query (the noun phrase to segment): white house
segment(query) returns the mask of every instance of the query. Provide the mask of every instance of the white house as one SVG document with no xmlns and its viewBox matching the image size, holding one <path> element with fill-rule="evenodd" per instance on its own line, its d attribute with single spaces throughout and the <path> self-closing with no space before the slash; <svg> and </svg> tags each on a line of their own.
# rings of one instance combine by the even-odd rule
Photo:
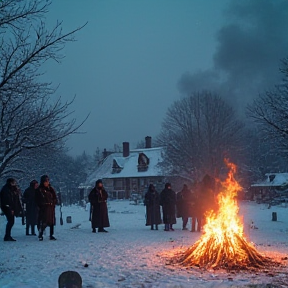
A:
<svg viewBox="0 0 288 288">
<path fill-rule="evenodd" d="M 108 155 L 105 159 L 102 160 L 100 164 L 88 178 L 85 183 L 79 186 L 80 192 L 82 191 L 83 196 L 87 194 L 94 186 L 97 179 L 102 179 L 104 186 L 112 198 L 130 198 L 131 194 L 143 195 L 147 190 L 148 184 L 153 183 L 157 190 L 159 191 L 163 189 L 166 176 L 161 166 L 164 155 L 164 147 L 159 147 L 151 148 L 151 137 L 146 137 L 145 149 L 136 149 L 130 150 L 128 142 L 123 142 L 123 153 L 116 152 Z"/>
<path fill-rule="evenodd" d="M 288 197 L 288 173 L 266 173 L 265 176 L 265 180 L 259 182 L 251 185 L 250 190 L 250 191 L 256 200 L 260 202 L 271 200 L 273 198 L 278 197 L 283 197 L 283 199 L 287 197 Z"/>
</svg>

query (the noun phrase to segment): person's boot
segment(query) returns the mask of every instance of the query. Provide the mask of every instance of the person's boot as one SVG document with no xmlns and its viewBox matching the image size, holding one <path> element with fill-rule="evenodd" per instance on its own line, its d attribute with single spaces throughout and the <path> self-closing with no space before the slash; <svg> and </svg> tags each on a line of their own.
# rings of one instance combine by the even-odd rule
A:
<svg viewBox="0 0 288 288">
<path fill-rule="evenodd" d="M 10 236 L 5 236 L 4 239 L 4 241 L 16 241 L 16 239 L 15 239 Z"/>
<path fill-rule="evenodd" d="M 103 228 L 98 228 L 98 232 L 103 232 L 108 233 L 108 231 Z"/>
<path fill-rule="evenodd" d="M 29 233 L 29 226 L 27 224 L 26 229 L 26 236 L 27 236 L 31 235 Z"/>
<path fill-rule="evenodd" d="M 169 231 L 169 224 L 165 224 L 165 228 L 164 231 Z"/>
<path fill-rule="evenodd" d="M 170 230 L 173 231 L 174 231 L 172 224 L 170 224 Z"/>
<path fill-rule="evenodd" d="M 31 233 L 31 235 L 36 236 L 35 230 L 35 226 L 33 224 L 31 230 L 32 230 Z"/>
<path fill-rule="evenodd" d="M 156 230 L 158 230 L 158 225 L 156 225 Z"/>
<path fill-rule="evenodd" d="M 57 239 L 53 236 L 54 232 L 54 227 L 52 224 L 50 227 L 50 240 L 56 241 L 55 240 Z"/>
<path fill-rule="evenodd" d="M 41 229 L 39 232 L 39 237 L 38 235 L 39 241 L 43 241 L 43 232 Z"/>
<path fill-rule="evenodd" d="M 96 228 L 92 228 L 92 233 L 96 233 Z"/>
<path fill-rule="evenodd" d="M 152 224 L 151 226 L 151 230 L 154 230 L 154 228 Z"/>
<path fill-rule="evenodd" d="M 188 230 L 187 227 L 188 222 L 188 218 L 183 218 L 182 216 L 182 223 L 183 221 L 182 226 L 182 230 Z"/>
</svg>

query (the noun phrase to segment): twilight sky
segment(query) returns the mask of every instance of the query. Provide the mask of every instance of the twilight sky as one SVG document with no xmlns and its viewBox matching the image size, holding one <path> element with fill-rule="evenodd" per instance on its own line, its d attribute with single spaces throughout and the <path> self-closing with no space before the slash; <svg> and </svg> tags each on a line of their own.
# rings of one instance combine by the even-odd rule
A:
<svg viewBox="0 0 288 288">
<path fill-rule="evenodd" d="M 162 120 L 169 105 L 182 96 L 196 90 L 213 89 L 234 102 L 245 103 L 254 97 L 253 93 L 261 91 L 269 83 L 279 79 L 278 70 L 281 58 L 288 56 L 287 34 L 288 30 L 288 0 L 238 0 L 234 1 L 224 0 L 89 0 L 82 1 L 69 0 L 53 1 L 47 19 L 48 26 L 52 26 L 58 20 L 63 20 L 64 33 L 88 22 L 87 26 L 76 34 L 77 42 L 67 44 L 63 52 L 66 56 L 60 65 L 52 62 L 46 65 L 46 80 L 60 85 L 56 95 L 68 100 L 77 95 L 72 108 L 75 112 L 75 117 L 80 121 L 90 112 L 90 116 L 81 129 L 87 134 L 71 136 L 67 143 L 73 154 L 79 154 L 85 151 L 92 154 L 97 147 L 110 149 L 116 144 L 128 141 L 134 146 L 147 135 L 156 137 L 160 129 Z M 245 96 L 238 91 L 247 83 Z M 255 83 L 251 79 L 255 76 Z"/>
</svg>

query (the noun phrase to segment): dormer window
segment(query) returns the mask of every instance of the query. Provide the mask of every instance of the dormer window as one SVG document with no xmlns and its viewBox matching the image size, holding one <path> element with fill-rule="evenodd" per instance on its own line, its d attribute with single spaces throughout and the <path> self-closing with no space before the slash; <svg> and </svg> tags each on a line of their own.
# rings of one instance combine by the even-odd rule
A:
<svg viewBox="0 0 288 288">
<path fill-rule="evenodd" d="M 120 173 L 122 169 L 122 166 L 121 168 L 115 159 L 113 159 L 112 172 L 112 174 Z"/>
<path fill-rule="evenodd" d="M 269 176 L 269 181 L 272 182 L 275 178 L 276 175 L 272 175 L 274 174 L 270 175 Z"/>
<path fill-rule="evenodd" d="M 138 157 L 138 172 L 144 172 L 148 170 L 149 162 L 150 162 L 148 157 L 143 153 L 140 153 Z"/>
</svg>

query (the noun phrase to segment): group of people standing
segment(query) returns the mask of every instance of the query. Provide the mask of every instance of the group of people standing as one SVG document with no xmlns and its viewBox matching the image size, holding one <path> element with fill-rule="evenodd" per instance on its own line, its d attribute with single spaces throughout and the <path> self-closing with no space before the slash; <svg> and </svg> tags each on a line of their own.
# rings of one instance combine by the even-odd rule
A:
<svg viewBox="0 0 288 288">
<path fill-rule="evenodd" d="M 158 230 L 158 225 L 164 223 L 165 226 L 164 231 L 174 231 L 173 226 L 176 222 L 176 218 L 182 218 L 182 229 L 187 230 L 188 219 L 191 217 L 191 232 L 202 230 L 204 213 L 209 210 L 216 210 L 216 203 L 214 195 L 213 179 L 207 174 L 195 189 L 189 190 L 185 183 L 183 189 L 176 194 L 172 189 L 170 183 L 166 183 L 163 191 L 159 194 L 156 190 L 153 184 L 150 184 L 145 197 L 144 203 L 146 207 L 146 226 L 151 226 L 151 230 Z M 26 210 L 26 235 L 36 235 L 35 228 L 37 226 L 39 234 L 38 235 L 39 241 L 43 241 L 43 234 L 46 228 L 50 227 L 50 240 L 57 240 L 54 236 L 55 214 L 55 207 L 57 204 L 57 196 L 55 190 L 50 184 L 48 175 L 43 175 L 40 180 L 40 184 L 35 180 L 31 181 L 29 186 L 24 192 L 22 197 L 15 178 L 9 178 L 6 183 L 2 188 L 0 193 L 1 209 L 7 219 L 4 241 L 16 241 L 11 235 L 11 231 L 15 221 L 15 217 L 23 216 Z M 92 229 L 92 233 L 96 233 L 97 227 L 99 232 L 108 232 L 105 228 L 110 226 L 107 205 L 108 194 L 104 188 L 101 180 L 97 180 L 95 186 L 90 193 L 88 197 L 91 205 L 90 217 Z M 160 206 L 162 206 L 162 218 L 161 213 Z"/>
<path fill-rule="evenodd" d="M 206 211 L 212 210 L 216 211 L 217 207 L 215 199 L 214 190 L 215 186 L 214 179 L 208 175 L 205 175 L 202 181 L 191 190 L 190 190 L 186 184 L 183 185 L 183 188 L 180 192 L 176 193 L 172 190 L 170 183 L 166 183 L 164 188 L 160 194 L 156 190 L 153 184 L 150 184 L 147 192 L 145 195 L 144 204 L 146 207 L 146 226 L 151 226 L 151 230 L 158 229 L 158 225 L 164 223 L 165 226 L 164 231 L 174 231 L 173 226 L 176 222 L 176 218 L 182 218 L 182 229 L 187 230 L 188 219 L 191 218 L 191 232 L 201 231 L 203 224 L 204 215 Z M 162 207 L 162 219 L 161 216 L 161 205 Z"/>
<path fill-rule="evenodd" d="M 15 179 L 13 178 L 8 178 L 5 185 L 2 188 L 0 194 L 1 209 L 7 219 L 7 222 L 5 232 L 4 241 L 16 241 L 10 234 L 15 222 L 15 217 L 24 216 L 26 213 L 26 236 L 36 236 L 35 227 L 37 226 L 39 233 L 38 235 L 39 241 L 43 241 L 43 234 L 47 226 L 50 228 L 50 240 L 57 240 L 54 236 L 55 214 L 55 207 L 57 203 L 57 199 L 56 192 L 50 184 L 48 175 L 43 175 L 40 180 L 40 184 L 35 180 L 31 181 L 29 186 L 22 195 Z"/>
<path fill-rule="evenodd" d="M 15 179 L 11 178 L 7 179 L 6 184 L 1 188 L 0 195 L 1 209 L 6 217 L 7 221 L 5 232 L 4 241 L 16 241 L 10 234 L 15 222 L 15 217 L 22 217 L 26 216 L 26 236 L 35 235 L 36 237 L 35 228 L 37 226 L 39 234 L 38 235 L 39 241 L 43 241 L 43 234 L 46 228 L 49 227 L 50 236 L 49 240 L 57 240 L 54 236 L 54 227 L 56 223 L 55 212 L 55 206 L 59 203 L 55 190 L 50 184 L 49 178 L 47 175 L 43 175 L 40 180 L 40 184 L 35 180 L 31 181 L 29 186 L 22 195 Z M 105 228 L 110 226 L 108 215 L 107 202 L 108 194 L 104 188 L 101 180 L 97 180 L 95 186 L 89 194 L 89 200 L 91 204 L 91 213 L 90 217 L 92 228 L 92 232 L 96 234 L 96 228 L 98 228 L 98 232 L 109 232 L 103 228 Z"/>
</svg>

